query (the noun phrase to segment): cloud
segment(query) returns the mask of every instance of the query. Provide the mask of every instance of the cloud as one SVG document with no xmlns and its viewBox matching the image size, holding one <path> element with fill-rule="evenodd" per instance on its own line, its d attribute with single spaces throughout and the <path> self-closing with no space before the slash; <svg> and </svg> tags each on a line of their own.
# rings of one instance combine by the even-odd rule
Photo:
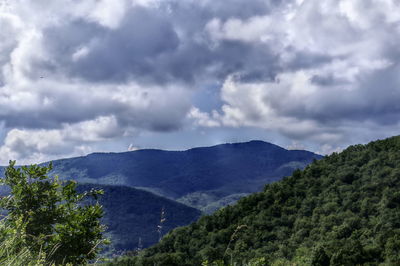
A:
<svg viewBox="0 0 400 266">
<path fill-rule="evenodd" d="M 241 79 L 242 73 L 228 75 L 221 89 L 221 97 L 224 103 L 217 115 L 213 110 L 213 115 L 203 114 L 209 121 L 200 120 L 203 125 L 218 123 L 233 126 L 255 126 L 277 131 L 293 140 L 311 140 L 320 144 L 324 152 L 336 150 L 337 145 L 358 142 L 356 137 L 351 134 L 365 129 L 371 139 L 380 136 L 387 136 L 388 132 L 396 133 L 399 122 L 399 106 L 396 102 L 400 99 L 399 60 L 399 48 L 392 45 L 399 41 L 400 17 L 394 10 L 400 7 L 396 1 L 343 1 L 301 1 L 293 3 L 264 16 L 259 15 L 244 19 L 232 18 L 224 21 L 218 18 L 212 19 L 205 28 L 211 39 L 217 43 L 228 40 L 246 43 L 264 45 L 279 55 L 277 72 L 273 79 L 248 81 Z"/>
<path fill-rule="evenodd" d="M 74 124 L 65 124 L 59 129 L 13 129 L 8 132 L 4 140 L 4 144 L 0 149 L 0 161 L 5 162 L 12 160 L 19 160 L 20 163 L 27 163 L 33 161 L 39 162 L 45 160 L 58 158 L 61 155 L 82 155 L 91 151 L 90 144 L 107 140 L 120 136 L 124 133 L 122 128 L 118 126 L 118 122 L 114 116 L 108 117 L 99 117 L 95 119 Z"/>
<path fill-rule="evenodd" d="M 30 154 L 43 158 L 84 152 L 105 141 L 117 142 L 141 132 L 174 132 L 187 128 L 229 128 L 253 127 L 280 134 L 287 139 L 287 146 L 298 143 L 326 152 L 345 145 L 397 133 L 400 110 L 399 68 L 400 4 L 394 0 L 348 0 L 306 1 L 296 0 L 246 1 L 240 0 L 218 1 L 138 0 L 38 1 L 16 0 L 0 6 L 0 119 L 4 125 L 3 157 L 34 158 Z M 210 110 L 203 110 L 195 97 L 211 87 L 218 91 L 212 101 L 221 104 Z M 48 145 L 41 142 L 49 136 Z"/>
<path fill-rule="evenodd" d="M 46 67 L 49 72 L 58 72 L 93 82 L 107 81 L 112 82 L 124 82 L 131 79 L 149 79 L 149 74 L 154 77 L 158 74 L 160 79 L 167 79 L 159 68 L 157 61 L 167 53 L 175 51 L 179 45 L 179 39 L 170 22 L 155 12 L 151 12 L 141 7 L 131 7 L 129 14 L 122 19 L 117 28 L 106 28 L 92 22 L 79 19 L 67 25 L 58 25 L 45 29 L 43 33 L 45 43 L 49 53 L 49 57 L 56 60 L 49 62 L 45 60 L 36 62 L 36 64 Z"/>
</svg>

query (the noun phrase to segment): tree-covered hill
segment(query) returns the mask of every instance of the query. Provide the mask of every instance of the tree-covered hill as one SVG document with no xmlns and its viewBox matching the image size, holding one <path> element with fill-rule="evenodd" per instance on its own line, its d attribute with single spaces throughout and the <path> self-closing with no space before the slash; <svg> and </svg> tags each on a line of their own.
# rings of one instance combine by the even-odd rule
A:
<svg viewBox="0 0 400 266">
<path fill-rule="evenodd" d="M 117 252 L 136 249 L 140 246 L 144 248 L 154 244 L 158 242 L 159 238 L 158 226 L 162 225 L 161 232 L 162 235 L 177 227 L 186 225 L 198 219 L 201 214 L 199 210 L 184 205 L 174 201 L 153 194 L 149 192 L 123 186 L 83 184 L 78 186 L 78 191 L 82 192 L 89 191 L 94 188 L 103 190 L 104 194 L 98 200 L 103 207 L 104 213 L 103 223 L 107 226 L 107 232 L 111 241 L 111 249 Z M 165 221 L 160 224 L 162 210 L 164 210 L 164 215 Z"/>
<path fill-rule="evenodd" d="M 223 260 L 227 263 L 241 264 L 255 258 L 265 258 L 265 265 L 313 265 L 400 265 L 400 137 L 393 137 L 389 139 L 373 142 L 367 145 L 352 146 L 339 154 L 335 153 L 311 164 L 302 171 L 295 171 L 293 175 L 278 182 L 266 185 L 264 191 L 241 199 L 236 205 L 227 207 L 188 226 L 176 229 L 164 237 L 160 243 L 146 250 L 138 257 L 124 257 L 115 264 L 124 265 L 200 265 L 205 261 Z"/>
</svg>

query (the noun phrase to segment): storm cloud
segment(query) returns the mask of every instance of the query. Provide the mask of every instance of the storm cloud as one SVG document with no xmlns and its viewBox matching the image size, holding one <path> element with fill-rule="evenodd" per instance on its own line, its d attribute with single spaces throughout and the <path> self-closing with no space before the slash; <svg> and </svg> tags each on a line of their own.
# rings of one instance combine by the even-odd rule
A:
<svg viewBox="0 0 400 266">
<path fill-rule="evenodd" d="M 129 145 L 129 138 L 139 142 L 142 132 L 154 132 L 160 135 L 187 130 L 201 130 L 209 128 L 220 128 L 228 131 L 233 128 L 254 127 L 283 136 L 288 147 L 293 143 L 323 153 L 328 153 L 353 143 L 364 142 L 398 133 L 400 109 L 399 47 L 400 35 L 400 4 L 394 0 L 272 0 L 268 1 L 154 0 L 89 1 L 59 0 L 54 1 L 2 0 L 0 4 L 0 117 L 3 140 L 0 155 L 1 163 L 13 159 L 31 162 L 87 153 L 105 146 Z M 207 100 L 220 104 L 205 109 Z"/>
</svg>

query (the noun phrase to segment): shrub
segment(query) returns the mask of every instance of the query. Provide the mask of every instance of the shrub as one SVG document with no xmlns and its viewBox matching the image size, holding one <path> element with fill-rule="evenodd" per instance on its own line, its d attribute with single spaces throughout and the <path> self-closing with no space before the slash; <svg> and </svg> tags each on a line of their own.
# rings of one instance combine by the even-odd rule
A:
<svg viewBox="0 0 400 266">
<path fill-rule="evenodd" d="M 102 235 L 105 227 L 99 222 L 104 212 L 98 202 L 91 204 L 87 199 L 92 198 L 96 199 L 103 191 L 94 190 L 80 194 L 76 193 L 76 182 L 72 181 L 61 182 L 56 178 L 48 177 L 53 165 L 43 166 L 15 167 L 15 161 L 11 161 L 5 172 L 5 176 L 0 182 L 11 189 L 11 195 L 0 200 L 0 206 L 8 212 L 5 222 L 7 226 L 21 233 L 21 250 L 26 247 L 34 254 L 45 254 L 46 260 L 56 264 L 83 264 L 95 258 L 98 252 L 101 244 L 106 242 Z M 25 230 L 20 230 L 22 225 Z"/>
</svg>

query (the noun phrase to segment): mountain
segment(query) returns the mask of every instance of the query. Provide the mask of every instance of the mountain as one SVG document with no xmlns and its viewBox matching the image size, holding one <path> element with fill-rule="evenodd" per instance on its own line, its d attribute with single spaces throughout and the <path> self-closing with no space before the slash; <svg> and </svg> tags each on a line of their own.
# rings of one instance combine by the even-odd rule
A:
<svg viewBox="0 0 400 266">
<path fill-rule="evenodd" d="M 199 210 L 187 206 L 174 201 L 153 194 L 149 192 L 136 189 L 129 187 L 121 186 L 85 184 L 78 186 L 78 192 L 88 191 L 94 188 L 103 190 L 105 194 L 100 197 L 100 203 L 103 207 L 104 211 L 103 223 L 107 226 L 107 233 L 110 237 L 112 242 L 111 250 L 121 251 L 124 250 L 132 250 L 138 247 L 140 238 L 141 246 L 145 248 L 158 242 L 159 238 L 158 227 L 160 225 L 161 211 L 164 210 L 164 214 L 165 222 L 162 223 L 162 229 L 161 233 L 163 234 L 177 227 L 186 225 L 198 219 L 201 214 Z"/>
<path fill-rule="evenodd" d="M 278 182 L 266 185 L 263 191 L 241 199 L 236 205 L 223 208 L 212 215 L 203 217 L 189 226 L 175 229 L 163 238 L 160 243 L 142 252 L 140 256 L 121 258 L 112 264 L 117 265 L 201 265 L 202 262 L 222 260 L 233 265 L 243 265 L 250 261 L 260 263 L 255 265 L 400 265 L 400 136 L 373 142 L 367 145 L 352 146 L 339 154 L 335 153 L 311 164 L 304 169 L 295 171 L 293 175 Z"/>
<path fill-rule="evenodd" d="M 139 188 L 170 198 L 197 208 L 211 212 L 220 207 L 231 203 L 246 194 L 259 191 L 265 183 L 269 183 L 291 174 L 293 170 L 304 167 L 315 159 L 320 159 L 321 156 L 307 151 L 287 150 L 269 143 L 260 141 L 251 141 L 246 143 L 224 144 L 211 147 L 195 148 L 184 151 L 143 150 L 120 153 L 95 153 L 87 156 L 53 161 L 53 174 L 57 174 L 62 179 L 73 179 L 81 183 L 88 183 L 121 185 Z"/>
</svg>

